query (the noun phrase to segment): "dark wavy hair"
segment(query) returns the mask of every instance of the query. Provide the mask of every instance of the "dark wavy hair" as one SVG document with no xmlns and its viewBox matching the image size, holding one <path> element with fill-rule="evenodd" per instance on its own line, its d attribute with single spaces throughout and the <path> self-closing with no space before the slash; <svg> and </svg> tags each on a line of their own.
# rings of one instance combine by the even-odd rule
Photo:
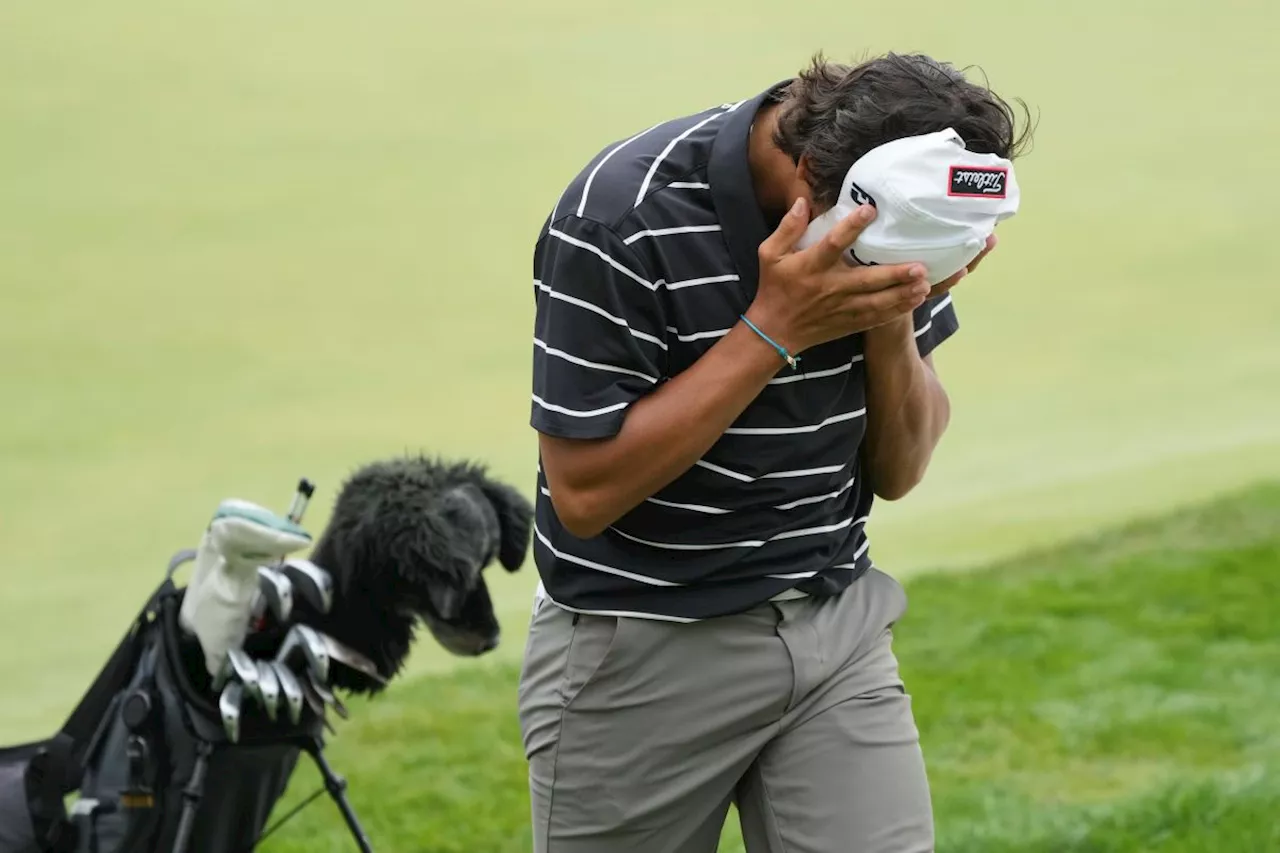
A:
<svg viewBox="0 0 1280 853">
<path fill-rule="evenodd" d="M 1014 108 L 988 87 L 970 81 L 952 65 L 924 55 L 890 53 L 852 66 L 826 61 L 820 53 L 777 97 L 781 105 L 773 142 L 798 164 L 804 156 L 815 205 L 834 204 L 843 180 L 853 163 L 871 149 L 896 139 L 954 128 L 972 151 L 994 154 L 1012 160 L 1026 153 L 1032 131 L 1029 111 L 1022 100 L 1016 100 L 1027 120 L 1019 131 Z"/>
</svg>

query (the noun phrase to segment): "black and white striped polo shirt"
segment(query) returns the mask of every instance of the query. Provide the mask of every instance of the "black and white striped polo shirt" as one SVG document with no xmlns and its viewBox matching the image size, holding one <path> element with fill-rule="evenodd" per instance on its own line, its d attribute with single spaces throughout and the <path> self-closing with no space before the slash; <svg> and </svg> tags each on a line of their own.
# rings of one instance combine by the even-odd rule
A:
<svg viewBox="0 0 1280 853">
<path fill-rule="evenodd" d="M 691 365 L 735 325 L 752 300 L 758 277 L 757 248 L 772 230 L 756 202 L 748 165 L 748 137 L 755 113 L 782 85 L 754 97 L 659 124 L 602 150 L 567 187 L 541 230 L 533 255 L 536 305 L 531 424 L 542 433 L 571 438 L 608 438 L 620 429 L 630 404 Z M 864 530 L 874 495 L 861 478 L 859 452 L 865 429 L 865 393 L 860 334 L 805 351 L 799 372 L 781 364 L 779 374 L 694 467 L 597 536 L 584 541 L 563 530 L 551 503 L 546 479 L 539 466 L 534 548 L 541 593 L 570 610 L 690 621 L 741 611 L 794 588 L 815 595 L 838 593 L 872 565 Z M 958 328 L 948 295 L 920 306 L 915 317 L 919 350 L 926 354 Z"/>
</svg>

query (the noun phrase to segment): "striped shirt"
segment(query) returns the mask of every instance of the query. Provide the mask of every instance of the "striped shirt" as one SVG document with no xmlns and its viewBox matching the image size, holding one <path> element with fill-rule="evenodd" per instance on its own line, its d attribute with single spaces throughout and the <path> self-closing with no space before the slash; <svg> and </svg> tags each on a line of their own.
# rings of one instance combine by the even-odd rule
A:
<svg viewBox="0 0 1280 853">
<path fill-rule="evenodd" d="M 617 434 L 631 404 L 690 366 L 734 326 L 752 301 L 758 278 L 757 246 L 772 232 L 755 198 L 747 158 L 749 132 L 756 112 L 784 83 L 752 98 L 661 123 L 605 148 L 569 184 L 541 229 L 534 251 L 535 324 L 531 425 L 544 434 L 584 440 Z M 738 612 L 786 592 L 833 595 L 871 567 L 866 525 L 874 496 L 861 476 L 859 451 L 865 431 L 866 401 L 861 334 L 805 350 L 799 371 L 784 365 L 753 403 L 692 468 L 595 537 L 583 541 L 558 522 L 545 475 L 539 465 L 534 550 L 541 594 L 569 610 L 690 621 Z M 950 296 L 923 304 L 914 315 L 919 351 L 925 355 L 958 328 Z"/>
</svg>

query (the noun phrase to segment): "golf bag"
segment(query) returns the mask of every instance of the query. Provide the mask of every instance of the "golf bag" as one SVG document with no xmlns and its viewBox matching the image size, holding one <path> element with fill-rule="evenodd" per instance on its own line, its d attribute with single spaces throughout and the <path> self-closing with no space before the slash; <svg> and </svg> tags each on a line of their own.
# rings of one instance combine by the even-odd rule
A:
<svg viewBox="0 0 1280 853">
<path fill-rule="evenodd" d="M 236 744 L 229 743 L 207 684 L 201 682 L 203 663 L 199 646 L 179 629 L 178 614 L 184 591 L 172 583 L 172 571 L 195 554 L 183 551 L 171 563 L 169 575 L 157 589 L 60 733 L 51 740 L 0 751 L 0 853 L 250 853 L 260 840 L 275 805 L 284 792 L 302 751 L 313 756 L 362 850 L 369 844 L 345 800 L 343 779 L 334 775 L 323 755 L 323 719 L 313 714 L 302 718 L 297 725 L 247 716 Z M 63 798 L 74 791 L 80 795 L 68 812 Z"/>
<path fill-rule="evenodd" d="M 222 501 L 195 549 L 175 555 L 166 574 L 60 732 L 46 741 L 0 750 L 0 853 L 248 853 L 280 824 L 265 827 L 303 752 L 311 756 L 325 785 L 302 805 L 328 791 L 362 853 L 372 849 L 324 752 L 329 707 L 345 719 L 348 709 L 335 693 L 375 696 L 402 670 L 419 623 L 453 654 L 477 657 L 496 647 L 500 629 L 481 570 L 495 560 L 510 572 L 519 569 L 530 543 L 533 508 L 516 490 L 491 479 L 475 464 L 406 457 L 364 465 L 345 482 L 310 560 L 286 556 L 313 542 L 298 524 L 314 487 L 304 478 L 285 517 L 247 501 Z M 187 586 L 173 583 L 175 569 L 195 561 Z M 75 791 L 80 798 L 67 809 L 64 799 Z"/>
<path fill-rule="evenodd" d="M 71 853 L 74 840 L 68 830 L 62 796 L 62 783 L 69 760 L 69 739 L 63 735 L 47 742 L 23 745 L 0 750 L 0 853 Z"/>
</svg>

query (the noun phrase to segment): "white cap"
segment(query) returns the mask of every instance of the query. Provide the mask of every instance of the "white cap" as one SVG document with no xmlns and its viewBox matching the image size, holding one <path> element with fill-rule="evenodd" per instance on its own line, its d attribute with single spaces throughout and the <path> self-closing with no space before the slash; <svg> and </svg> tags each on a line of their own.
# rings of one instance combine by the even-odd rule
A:
<svg viewBox="0 0 1280 853">
<path fill-rule="evenodd" d="M 802 249 L 819 241 L 833 226 L 863 204 L 873 204 L 877 209 L 876 217 L 844 255 L 850 265 L 921 263 L 927 267 L 930 284 L 937 284 L 959 271 L 981 252 L 997 223 L 1016 214 L 1020 196 L 1011 161 L 994 155 L 970 152 L 957 132 L 950 128 L 938 132 L 895 140 L 876 147 L 855 162 L 846 175 L 835 207 L 813 220 L 797 245 Z"/>
</svg>

